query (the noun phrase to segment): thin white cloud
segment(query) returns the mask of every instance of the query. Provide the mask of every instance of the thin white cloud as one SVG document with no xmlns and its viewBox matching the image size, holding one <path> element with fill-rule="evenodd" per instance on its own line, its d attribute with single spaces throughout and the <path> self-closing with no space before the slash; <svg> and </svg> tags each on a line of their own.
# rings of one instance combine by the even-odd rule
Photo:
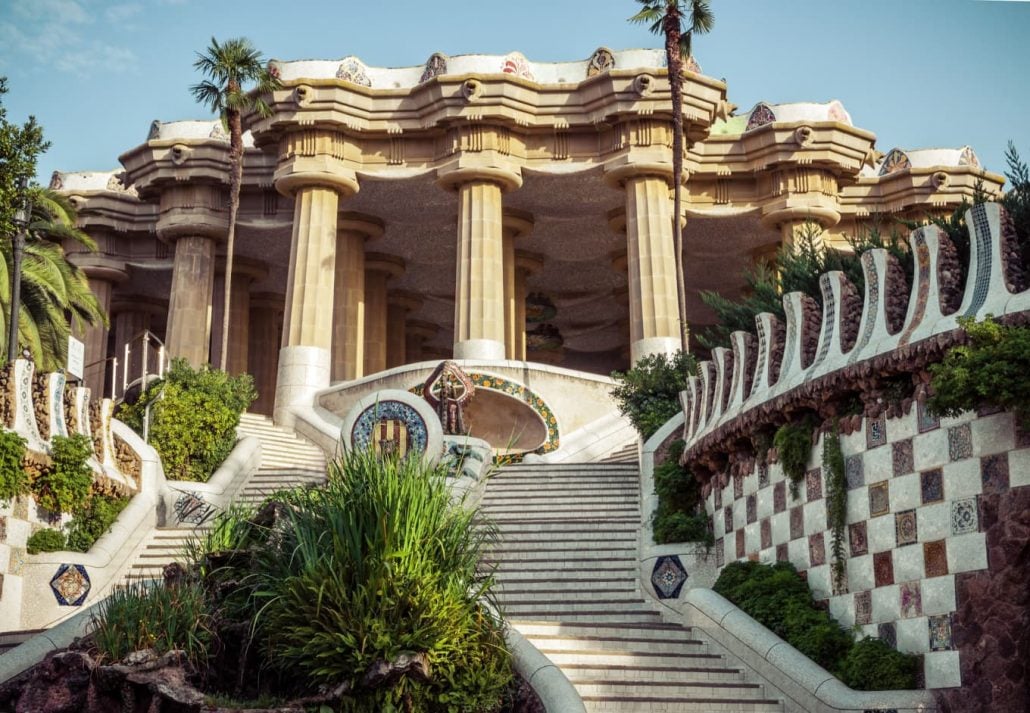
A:
<svg viewBox="0 0 1030 713">
<path fill-rule="evenodd" d="M 113 23 L 120 24 L 143 13 L 143 5 L 137 2 L 129 2 L 113 5 L 105 9 L 104 14 L 107 21 Z"/>
</svg>

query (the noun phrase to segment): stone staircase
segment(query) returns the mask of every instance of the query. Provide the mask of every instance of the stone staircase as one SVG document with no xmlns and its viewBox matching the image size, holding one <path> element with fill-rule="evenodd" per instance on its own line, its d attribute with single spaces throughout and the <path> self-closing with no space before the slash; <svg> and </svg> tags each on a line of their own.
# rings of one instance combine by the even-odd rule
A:
<svg viewBox="0 0 1030 713">
<path fill-rule="evenodd" d="M 750 681 L 744 669 L 717 654 L 699 631 L 664 622 L 660 614 L 645 600 L 638 583 L 637 536 L 640 521 L 638 472 L 635 464 L 610 463 L 515 465 L 503 468 L 489 480 L 480 510 L 498 529 L 499 541 L 488 553 L 489 563 L 495 566 L 497 604 L 510 623 L 561 669 L 580 693 L 588 711 L 639 713 L 682 711 L 783 711 L 781 703 L 767 694 L 761 685 Z"/>
<path fill-rule="evenodd" d="M 320 483 L 325 480 L 326 461 L 321 449 L 296 435 L 292 430 L 276 426 L 266 417 L 257 414 L 243 413 L 238 431 L 239 436 L 253 436 L 261 439 L 262 459 L 258 470 L 249 477 L 236 494 L 234 502 L 255 505 L 259 504 L 270 494 L 279 489 L 308 484 Z M 164 566 L 180 558 L 188 541 L 203 533 L 209 523 L 202 525 L 158 528 L 143 542 L 126 574 L 126 580 L 161 578 Z"/>
<path fill-rule="evenodd" d="M 614 451 L 600 459 L 600 463 L 637 464 L 638 460 L 638 444 L 634 441 Z"/>
</svg>

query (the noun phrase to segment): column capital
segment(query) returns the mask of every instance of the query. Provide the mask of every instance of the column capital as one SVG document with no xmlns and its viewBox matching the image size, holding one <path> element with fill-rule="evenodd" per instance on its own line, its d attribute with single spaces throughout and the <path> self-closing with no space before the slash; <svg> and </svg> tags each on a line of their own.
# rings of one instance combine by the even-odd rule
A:
<svg viewBox="0 0 1030 713">
<path fill-rule="evenodd" d="M 167 301 L 161 300 L 140 295 L 120 295 L 111 302 L 110 316 L 114 317 L 123 313 L 145 313 L 154 316 L 162 316 L 167 312 L 168 306 Z"/>
<path fill-rule="evenodd" d="M 544 263 L 544 256 L 538 253 L 519 250 L 515 250 L 515 265 L 516 269 L 524 272 L 530 274 L 540 271 L 543 267 Z"/>
<path fill-rule="evenodd" d="M 504 193 L 520 188 L 523 182 L 520 170 L 516 166 L 506 167 L 501 167 L 489 165 L 467 165 L 465 161 L 461 160 L 437 170 L 437 181 L 440 186 L 449 190 L 457 190 L 463 184 L 478 182 L 486 182 L 498 185 Z"/>
<path fill-rule="evenodd" d="M 220 184 L 208 183 L 191 183 L 180 186 L 167 186 L 160 192 L 160 207 L 156 227 L 157 236 L 167 243 L 173 243 L 181 238 L 192 237 L 201 237 L 216 241 L 222 241 L 227 238 L 228 228 L 228 219 L 226 187 Z"/>
<path fill-rule="evenodd" d="M 355 212 L 343 212 L 338 216 L 337 228 L 338 232 L 350 232 L 360 234 L 367 240 L 376 239 L 382 236 L 385 230 L 385 223 L 377 217 L 371 215 Z"/>
<path fill-rule="evenodd" d="M 128 280 L 128 268 L 125 261 L 108 257 L 102 254 L 82 253 L 68 255 L 69 262 L 82 270 L 89 280 L 101 280 L 115 284 L 119 284 Z"/>
<path fill-rule="evenodd" d="M 642 161 L 626 162 L 617 160 L 604 165 L 604 180 L 612 187 L 618 189 L 624 188 L 627 182 L 634 179 L 647 178 L 663 179 L 671 190 L 673 183 L 673 171 L 672 164 L 664 161 Z M 687 174 L 684 170 L 684 179 Z"/>
<path fill-rule="evenodd" d="M 385 274 L 388 278 L 395 279 L 403 275 L 405 271 L 405 261 L 401 258 L 395 256 L 382 253 L 366 253 L 365 258 L 365 268 L 366 272 L 380 272 Z"/>
<path fill-rule="evenodd" d="M 401 307 L 409 312 L 413 312 L 421 308 L 424 302 L 423 298 L 416 293 L 405 290 L 391 290 L 388 294 L 388 305 L 391 306 Z"/>
<path fill-rule="evenodd" d="M 279 143 L 279 161 L 273 177 L 276 189 L 285 196 L 292 197 L 302 188 L 321 187 L 334 190 L 342 197 L 348 197 L 357 193 L 360 187 L 356 175 L 355 166 L 360 165 L 360 150 L 352 140 L 342 133 L 325 129 L 310 128 L 290 132 L 282 136 Z"/>
<path fill-rule="evenodd" d="M 250 299 L 250 304 L 251 308 L 281 310 L 285 308 L 285 295 L 281 293 L 269 292 L 256 292 L 251 294 Z"/>
<path fill-rule="evenodd" d="M 502 219 L 502 228 L 505 236 L 514 239 L 524 238 L 531 232 L 534 226 L 534 220 L 532 214 L 524 211 L 520 211 L 512 209 L 504 209 Z"/>
<path fill-rule="evenodd" d="M 781 230 L 785 225 L 800 224 L 811 221 L 817 224 L 824 230 L 836 226 L 842 216 L 835 206 L 820 201 L 807 205 L 802 205 L 783 207 L 773 207 L 764 209 L 760 221 L 763 226 L 772 230 Z"/>
</svg>

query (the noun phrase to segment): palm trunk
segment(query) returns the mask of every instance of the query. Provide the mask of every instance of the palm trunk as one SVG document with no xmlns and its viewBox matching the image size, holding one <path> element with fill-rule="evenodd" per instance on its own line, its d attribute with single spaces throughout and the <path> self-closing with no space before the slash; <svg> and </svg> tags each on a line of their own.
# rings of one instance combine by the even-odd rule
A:
<svg viewBox="0 0 1030 713">
<path fill-rule="evenodd" d="M 688 328 L 686 310 L 685 279 L 683 252 L 683 233 L 680 219 L 682 198 L 681 193 L 683 154 L 682 74 L 682 60 L 680 48 L 680 13 L 675 4 L 670 4 L 664 19 L 668 73 L 672 98 L 673 140 L 673 158 L 672 162 L 674 191 L 673 228 L 681 350 L 688 352 Z"/>
<path fill-rule="evenodd" d="M 232 278 L 234 259 L 234 244 L 242 178 L 242 168 L 243 152 L 241 115 L 238 111 L 230 110 L 227 114 L 230 137 L 230 186 L 229 217 L 226 248 L 226 258 L 224 280 L 223 314 L 219 366 L 222 371 L 227 371 Z"/>
</svg>

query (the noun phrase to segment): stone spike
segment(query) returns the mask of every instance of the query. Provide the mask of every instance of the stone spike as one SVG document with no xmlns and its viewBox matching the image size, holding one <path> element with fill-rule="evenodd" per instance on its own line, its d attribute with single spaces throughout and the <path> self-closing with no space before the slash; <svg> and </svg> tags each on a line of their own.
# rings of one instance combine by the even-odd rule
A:
<svg viewBox="0 0 1030 713">
<path fill-rule="evenodd" d="M 713 391 L 715 379 L 715 369 L 714 364 L 710 361 L 699 362 L 698 369 L 701 391 L 701 409 L 698 421 L 698 427 L 695 431 L 695 434 L 701 432 L 710 424 L 713 411 Z"/>
<path fill-rule="evenodd" d="M 709 411 L 711 423 L 716 422 L 722 416 L 724 409 L 724 402 L 723 395 L 726 389 L 728 380 L 732 379 L 732 353 L 724 347 L 718 347 L 712 350 L 712 362 L 714 366 L 716 375 L 712 406 Z"/>
<path fill-rule="evenodd" d="M 941 307 L 940 273 L 939 269 L 942 240 L 948 240 L 941 230 L 936 226 L 925 226 L 909 234 L 909 240 L 915 263 L 914 278 L 904 328 L 898 340 L 898 346 L 903 346 L 929 335 L 937 323 L 944 318 Z"/>
<path fill-rule="evenodd" d="M 842 303 L 843 282 L 844 277 L 842 272 L 838 271 L 821 274 L 819 281 L 823 304 L 821 326 L 818 351 L 813 364 L 812 371 L 817 372 L 829 356 L 831 365 L 841 354 L 841 336 L 840 323 L 843 316 Z"/>
<path fill-rule="evenodd" d="M 775 339 L 778 332 L 778 319 L 772 313 L 760 313 L 755 319 L 758 344 L 757 348 L 758 357 L 753 379 L 753 383 L 749 401 L 760 400 L 771 387 L 774 382 L 772 378 L 776 350 Z"/>
<path fill-rule="evenodd" d="M 743 331 L 736 331 L 730 334 L 733 353 L 733 375 L 728 410 L 735 411 L 749 398 L 751 385 L 746 382 L 753 373 L 753 369 L 749 372 L 749 367 L 756 354 L 755 349 L 755 337 Z"/>
<path fill-rule="evenodd" d="M 1006 306 L 1011 296 L 1005 284 L 1004 265 L 1002 256 L 1001 207 L 997 204 L 975 204 L 965 215 L 966 223 L 970 230 L 970 254 L 968 275 L 963 300 L 956 316 L 974 317 L 980 319 L 989 314 L 1000 315 L 1006 311 Z"/>
<path fill-rule="evenodd" d="M 793 292 L 783 295 L 782 299 L 786 317 L 786 332 L 782 364 L 778 386 L 786 385 L 802 372 L 803 328 L 804 313 L 803 294 L 799 292 Z"/>
<path fill-rule="evenodd" d="M 699 378 L 696 376 L 690 376 L 687 382 L 687 390 L 681 393 L 681 400 L 683 404 L 685 417 L 684 426 L 684 436 L 685 440 L 691 438 L 697 431 L 698 425 L 697 413 L 700 394 L 699 387 Z"/>
<path fill-rule="evenodd" d="M 885 249 L 879 248 L 864 252 L 861 257 L 861 261 L 864 273 L 865 291 L 862 318 L 856 343 L 848 357 L 848 364 L 854 364 L 860 359 L 868 345 L 889 337 L 883 298 L 886 288 L 887 262 L 888 254 Z"/>
</svg>

